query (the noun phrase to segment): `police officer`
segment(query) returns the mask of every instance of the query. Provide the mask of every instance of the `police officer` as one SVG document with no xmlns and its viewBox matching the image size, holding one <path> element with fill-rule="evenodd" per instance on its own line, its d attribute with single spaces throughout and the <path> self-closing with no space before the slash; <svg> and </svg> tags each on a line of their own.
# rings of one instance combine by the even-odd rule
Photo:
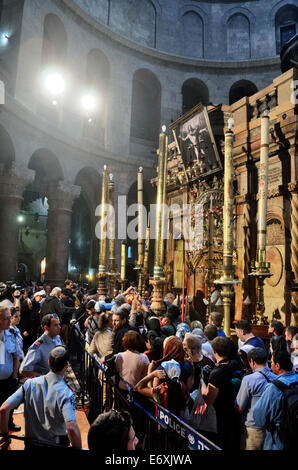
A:
<svg viewBox="0 0 298 470">
<path fill-rule="evenodd" d="M 17 382 L 17 375 L 18 373 L 20 352 L 17 345 L 16 338 L 10 330 L 11 322 L 10 308 L 0 307 L 0 405 L 15 391 Z M 20 427 L 13 424 L 12 417 L 10 417 L 9 424 L 9 430 L 16 432 L 20 431 Z"/>
<path fill-rule="evenodd" d="M 31 449 L 41 445 L 43 447 L 59 445 L 67 447 L 70 441 L 72 447 L 81 448 L 82 444 L 80 431 L 76 422 L 75 405 L 75 399 L 74 394 L 64 381 L 64 374 L 69 365 L 69 354 L 65 346 L 60 345 L 53 348 L 49 354 L 49 362 L 50 372 L 42 376 L 29 379 L 11 396 L 6 401 L 0 408 L 0 445 L 9 443 L 8 426 L 7 428 L 8 416 L 11 408 L 18 407 L 20 403 L 24 403 L 25 436 L 25 450 Z"/>
<path fill-rule="evenodd" d="M 20 374 L 25 377 L 34 377 L 46 374 L 49 372 L 49 354 L 54 347 L 62 344 L 59 334 L 60 330 L 60 321 L 58 316 L 54 313 L 52 314 L 48 314 L 43 317 L 41 325 L 45 333 L 33 343 L 29 348 L 20 368 Z"/>
</svg>

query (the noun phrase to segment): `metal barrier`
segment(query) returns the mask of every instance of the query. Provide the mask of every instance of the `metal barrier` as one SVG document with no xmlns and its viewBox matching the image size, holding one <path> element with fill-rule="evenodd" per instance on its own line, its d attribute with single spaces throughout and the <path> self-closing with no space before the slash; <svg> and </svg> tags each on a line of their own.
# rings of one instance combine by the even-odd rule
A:
<svg viewBox="0 0 298 470">
<path fill-rule="evenodd" d="M 119 388 L 114 379 L 107 376 L 107 367 L 101 364 L 98 357 L 90 355 L 88 344 L 79 329 L 73 324 L 70 334 L 71 338 L 69 346 L 72 367 L 81 388 L 81 398 L 82 406 L 88 406 L 88 418 L 90 425 L 99 414 L 110 409 L 127 410 L 131 413 L 135 430 L 144 450 L 170 450 L 174 451 L 181 450 L 221 450 L 220 448 L 172 413 L 157 403 L 132 390 L 130 386 L 118 375 L 119 380 L 126 384 L 128 391 L 126 392 Z"/>
</svg>

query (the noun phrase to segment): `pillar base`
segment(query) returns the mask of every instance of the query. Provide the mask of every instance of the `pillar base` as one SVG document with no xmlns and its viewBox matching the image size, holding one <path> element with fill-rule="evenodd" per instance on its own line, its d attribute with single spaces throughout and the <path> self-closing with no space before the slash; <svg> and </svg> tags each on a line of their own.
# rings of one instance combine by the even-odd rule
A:
<svg viewBox="0 0 298 470">
<path fill-rule="evenodd" d="M 155 313 L 156 316 L 161 316 L 165 313 L 166 309 L 164 302 L 164 298 L 163 294 L 164 288 L 166 284 L 166 280 L 164 279 L 152 279 L 148 282 L 153 286 L 153 296 L 150 309 Z"/>
<path fill-rule="evenodd" d="M 106 296 L 107 290 L 106 284 L 106 280 L 108 276 L 108 273 L 104 272 L 99 267 L 99 271 L 97 275 L 98 283 L 98 294 Z"/>
</svg>

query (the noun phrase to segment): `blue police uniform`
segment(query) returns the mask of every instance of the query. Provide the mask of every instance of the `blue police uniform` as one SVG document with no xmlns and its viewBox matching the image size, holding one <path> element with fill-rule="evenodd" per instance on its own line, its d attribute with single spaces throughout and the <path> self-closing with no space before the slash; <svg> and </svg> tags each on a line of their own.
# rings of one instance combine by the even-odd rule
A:
<svg viewBox="0 0 298 470">
<path fill-rule="evenodd" d="M 15 408 L 24 402 L 25 437 L 31 439 L 38 440 L 45 444 L 60 444 L 61 438 L 67 437 L 66 423 L 70 421 L 76 421 L 75 406 L 75 398 L 74 394 L 65 382 L 63 376 L 50 371 L 45 375 L 28 380 L 11 396 L 6 401 Z"/>
<path fill-rule="evenodd" d="M 9 330 L 13 335 L 14 336 L 16 341 L 17 353 L 18 357 L 20 360 L 23 359 L 23 338 L 21 333 L 18 327 L 14 326 L 10 326 Z"/>
<path fill-rule="evenodd" d="M 0 406 L 5 402 L 7 398 L 16 390 L 17 386 L 17 380 L 13 378 L 14 359 L 16 359 L 19 357 L 19 353 L 15 337 L 12 332 L 7 329 L 2 332 L 2 341 L 4 344 L 4 355 L 3 359 L 0 364 Z M 12 415 L 10 415 L 9 420 L 9 425 L 12 425 Z"/>
<path fill-rule="evenodd" d="M 26 355 L 22 363 L 20 368 L 20 372 L 36 372 L 42 375 L 46 374 L 50 371 L 48 362 L 50 353 L 53 348 L 63 344 L 59 336 L 57 336 L 53 339 L 45 333 L 40 337 L 39 339 L 30 346 Z"/>
</svg>

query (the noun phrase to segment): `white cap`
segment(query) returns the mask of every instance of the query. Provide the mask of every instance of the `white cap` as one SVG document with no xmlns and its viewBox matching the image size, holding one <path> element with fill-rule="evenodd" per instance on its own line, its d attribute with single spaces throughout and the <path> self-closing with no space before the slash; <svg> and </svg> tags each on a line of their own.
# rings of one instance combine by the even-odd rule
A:
<svg viewBox="0 0 298 470">
<path fill-rule="evenodd" d="M 46 296 L 46 294 L 45 290 L 41 290 L 41 291 L 36 292 L 33 297 L 40 296 Z"/>
</svg>

